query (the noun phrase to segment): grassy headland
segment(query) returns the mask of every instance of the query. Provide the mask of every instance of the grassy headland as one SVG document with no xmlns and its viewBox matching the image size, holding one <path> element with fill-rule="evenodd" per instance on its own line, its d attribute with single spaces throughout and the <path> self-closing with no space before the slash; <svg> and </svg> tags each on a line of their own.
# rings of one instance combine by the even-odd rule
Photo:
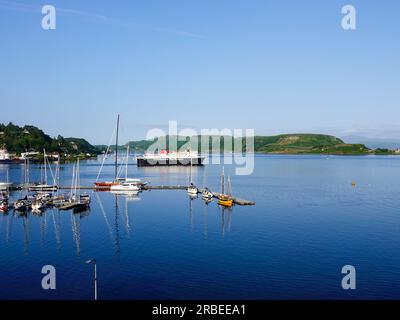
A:
<svg viewBox="0 0 400 320">
<path fill-rule="evenodd" d="M 334 136 L 318 134 L 284 134 L 272 136 L 255 136 L 254 141 L 254 152 L 258 153 L 273 154 L 321 154 L 344 155 L 360 155 L 377 154 L 382 155 L 397 154 L 394 150 L 384 149 L 370 149 L 363 144 L 349 144 Z M 216 152 L 220 150 L 234 150 L 233 145 L 234 143 L 232 137 L 201 136 L 197 136 L 198 141 L 209 139 L 209 153 Z M 129 145 L 131 149 L 140 152 L 147 150 L 157 139 L 152 140 L 130 141 Z M 179 149 L 189 141 L 189 137 L 181 137 L 177 144 Z M 234 138 L 237 139 L 242 139 L 243 151 L 245 151 L 246 141 L 244 138 Z M 203 147 L 199 141 L 198 148 L 201 152 L 205 152 L 204 145 Z M 167 148 L 170 148 L 169 141 L 171 137 L 165 137 Z M 219 145 L 219 149 L 214 147 Z"/>
</svg>

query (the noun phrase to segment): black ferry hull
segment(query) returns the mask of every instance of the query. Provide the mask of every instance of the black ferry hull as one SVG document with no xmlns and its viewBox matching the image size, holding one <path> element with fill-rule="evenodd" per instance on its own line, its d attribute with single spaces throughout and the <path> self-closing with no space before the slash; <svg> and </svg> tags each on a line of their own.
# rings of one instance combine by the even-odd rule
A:
<svg viewBox="0 0 400 320">
<path fill-rule="evenodd" d="M 191 164 L 191 163 L 190 159 L 161 159 L 143 158 L 139 158 L 138 156 L 137 161 L 137 166 L 139 167 L 160 166 L 190 166 Z M 194 166 L 202 166 L 205 158 L 203 157 L 197 157 L 192 159 L 192 164 Z"/>
</svg>

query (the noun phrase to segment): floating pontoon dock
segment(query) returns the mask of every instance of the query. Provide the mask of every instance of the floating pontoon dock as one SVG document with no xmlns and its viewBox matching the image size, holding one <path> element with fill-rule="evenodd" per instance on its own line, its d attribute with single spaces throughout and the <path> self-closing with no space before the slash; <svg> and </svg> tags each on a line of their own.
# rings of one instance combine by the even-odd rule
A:
<svg viewBox="0 0 400 320">
<path fill-rule="evenodd" d="M 185 190 L 189 187 L 188 186 L 180 185 L 172 186 L 174 185 L 163 185 L 155 186 L 147 185 L 142 187 L 142 190 L 146 190 L 144 191 L 151 190 Z M 251 205 L 255 205 L 254 201 L 247 200 L 232 196 L 232 198 L 235 204 L 245 206 Z M 108 191 L 111 189 L 104 187 L 106 188 L 101 188 L 94 186 L 79 186 L 77 187 L 76 188 L 78 190 L 89 190 L 104 191 Z M 71 186 L 61 186 L 57 188 L 59 189 L 57 190 L 68 190 L 75 189 L 75 188 L 76 187 L 71 188 Z M 217 199 L 222 194 L 217 192 L 212 192 L 213 196 Z M 198 189 L 200 194 L 205 190 L 203 189 Z M 21 189 L 28 189 L 28 187 L 21 187 Z M 59 208 L 62 209 L 69 209 L 67 208 Z M 66 207 L 68 206 L 67 204 Z"/>
</svg>

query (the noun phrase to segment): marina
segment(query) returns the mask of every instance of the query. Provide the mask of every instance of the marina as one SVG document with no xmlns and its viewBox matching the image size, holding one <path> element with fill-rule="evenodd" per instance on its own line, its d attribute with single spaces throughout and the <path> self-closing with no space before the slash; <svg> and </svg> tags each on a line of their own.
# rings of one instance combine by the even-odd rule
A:
<svg viewBox="0 0 400 320">
<path fill-rule="evenodd" d="M 189 183 L 190 167 L 148 168 L 129 167 L 129 176 L 150 182 L 137 194 L 131 194 L 96 190 L 94 184 L 100 164 L 98 160 L 80 161 L 80 194 L 91 196 L 90 209 L 80 212 L 68 206 L 63 211 L 58 208 L 70 196 L 73 183 L 74 163 L 62 164 L 60 172 L 60 188 L 53 195 L 53 205 L 43 210 L 15 211 L 11 208 L 0 214 L 0 279 L 3 289 L 1 296 L 8 298 L 92 299 L 93 285 L 83 261 L 95 256 L 99 269 L 99 299 L 144 299 L 149 298 L 168 299 L 172 294 L 177 298 L 302 298 L 321 297 L 318 287 L 331 288 L 323 293 L 324 298 L 342 297 L 344 293 L 335 284 L 343 260 L 362 266 L 367 278 L 374 279 L 374 289 L 357 291 L 357 298 L 392 297 L 398 294 L 397 286 L 386 287 L 400 274 L 396 245 L 399 241 L 397 229 L 399 219 L 395 209 L 400 203 L 394 195 L 400 192 L 400 185 L 395 177 L 400 171 L 397 159 L 385 157 L 332 157 L 328 162 L 324 156 L 256 156 L 256 171 L 252 177 L 232 177 L 233 197 L 248 198 L 257 204 L 250 207 L 235 204 L 232 209 L 218 205 L 221 189 L 222 166 L 192 167 L 192 182 L 199 189 L 198 197 L 189 197 L 186 191 Z M 54 292 L 43 291 L 33 280 L 48 261 L 55 265 L 59 274 L 58 289 Z M 1 178 L 9 171 L 9 180 L 18 183 L 23 181 L 23 165 L 0 167 Z M 25 197 L 27 190 L 15 190 L 10 193 L 8 204 Z M 41 169 L 39 165 L 31 165 L 30 181 L 39 181 Z M 115 174 L 113 164 L 105 167 L 102 175 L 105 180 L 112 180 Z M 25 270 L 14 281 L 7 275 L 7 269 Z M 213 194 L 211 203 L 202 198 L 206 185 Z M 225 165 L 225 177 L 232 176 L 232 166 Z M 290 290 L 282 290 L 282 286 L 290 282 Z M 277 277 L 277 272 L 284 272 L 285 278 Z M 286 175 L 288 170 L 295 172 L 294 177 Z M 357 186 L 353 188 L 351 181 L 357 181 Z M 372 277 L 378 271 L 380 279 Z M 374 264 L 363 264 L 372 260 Z"/>
<path fill-rule="evenodd" d="M 164 190 L 188 190 L 188 186 L 182 185 L 178 185 L 174 186 L 170 185 L 159 185 L 157 186 L 147 185 L 133 191 L 137 191 Z M 89 190 L 103 192 L 94 186 L 78 186 L 74 187 L 68 186 L 58 186 L 58 190 L 62 191 L 63 190 Z M 247 200 L 232 196 L 234 203 L 238 205 L 255 205 L 254 201 Z M 210 191 L 214 198 L 220 198 L 222 194 L 218 192 L 214 192 Z M 199 188 L 196 192 L 196 195 L 201 194 L 206 190 Z M 18 189 L 19 191 L 24 190 L 28 190 L 31 188 L 27 187 L 27 188 L 22 187 Z M 107 188 L 102 191 L 113 191 L 112 188 Z M 124 190 L 114 189 L 116 191 L 125 191 L 130 192 L 130 190 Z M 66 204 L 66 208 L 68 207 Z"/>
<path fill-rule="evenodd" d="M 34 213 L 41 213 L 50 208 L 54 207 L 62 211 L 72 210 L 75 212 L 83 212 L 90 209 L 91 197 L 88 193 L 81 195 L 80 192 L 86 190 L 90 190 L 98 192 L 109 192 L 122 195 L 137 195 L 142 192 L 154 190 L 186 190 L 189 196 L 193 201 L 200 194 L 202 199 L 208 204 L 215 198 L 218 199 L 218 205 L 231 208 L 233 204 L 240 205 L 255 205 L 255 202 L 238 198 L 231 195 L 231 189 L 230 178 L 228 177 L 228 185 L 229 191 L 224 194 L 225 186 L 225 180 L 224 167 L 222 167 L 221 184 L 222 182 L 222 192 L 220 193 L 211 191 L 208 187 L 199 188 L 194 185 L 193 178 L 193 163 L 190 159 L 189 174 L 189 181 L 188 185 L 152 185 L 145 182 L 138 178 L 133 178 L 129 177 L 129 146 L 123 163 L 118 164 L 118 151 L 115 152 L 115 173 L 114 180 L 108 183 L 103 182 L 85 186 L 81 184 L 80 173 L 80 162 L 78 158 L 76 163 L 72 165 L 71 185 L 60 185 L 60 163 L 58 162 L 53 168 L 47 160 L 46 151 L 43 151 L 44 162 L 40 167 L 40 174 L 41 182 L 37 183 L 25 183 L 31 180 L 29 175 L 30 169 L 25 162 L 23 168 L 24 176 L 23 183 L 2 183 L 3 189 L 3 196 L 0 209 L 3 213 L 12 210 L 22 213 L 30 210 Z M 25 193 L 25 197 L 9 201 L 13 194 L 13 191 Z M 97 176 L 97 181 L 104 167 L 104 158 Z M 53 184 L 48 184 L 48 171 L 50 172 Z M 64 191 L 69 191 L 69 194 L 60 195 Z M 125 173 L 124 177 L 121 176 L 121 172 Z M 119 117 L 118 119 L 117 129 L 119 125 Z"/>
</svg>

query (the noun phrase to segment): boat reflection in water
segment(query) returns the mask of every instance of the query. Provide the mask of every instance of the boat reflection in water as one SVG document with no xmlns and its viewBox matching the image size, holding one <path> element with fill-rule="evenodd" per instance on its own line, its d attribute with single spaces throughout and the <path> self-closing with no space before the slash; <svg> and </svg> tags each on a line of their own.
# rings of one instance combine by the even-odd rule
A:
<svg viewBox="0 0 400 320">
<path fill-rule="evenodd" d="M 114 251 L 116 256 L 119 257 L 120 253 L 120 242 L 121 238 L 120 231 L 120 210 L 121 206 L 120 203 L 120 199 L 124 200 L 124 205 L 122 206 L 124 209 L 123 219 L 124 221 L 126 237 L 130 239 L 130 234 L 132 229 L 131 222 L 131 217 L 130 217 L 128 204 L 131 202 L 136 202 L 141 200 L 138 192 L 120 191 L 111 191 L 110 193 L 114 198 L 114 220 L 113 218 L 114 223 L 110 222 L 109 214 L 106 211 L 102 201 L 98 194 L 96 192 L 96 198 L 105 223 L 106 224 L 110 239 L 114 246 Z"/>
<path fill-rule="evenodd" d="M 232 209 L 233 208 L 229 207 L 220 206 L 221 212 L 221 232 L 223 237 L 224 237 L 226 232 L 228 232 L 228 234 L 231 230 L 231 223 Z"/>
<path fill-rule="evenodd" d="M 40 247 L 45 247 L 46 239 L 48 236 L 48 228 L 49 224 L 53 225 L 54 234 L 57 246 L 57 250 L 60 251 L 62 246 L 61 228 L 61 216 L 70 215 L 71 226 L 72 234 L 78 257 L 80 254 L 80 220 L 83 218 L 88 217 L 90 213 L 90 209 L 80 210 L 79 212 L 75 211 L 70 211 L 67 213 L 61 212 L 58 210 L 49 208 L 45 211 L 40 210 L 10 211 L 0 216 L 1 220 L 2 232 L 4 231 L 5 237 L 5 242 L 7 245 L 12 241 L 13 229 L 20 227 L 15 223 L 21 221 L 22 221 L 22 227 L 24 255 L 28 255 L 31 238 L 31 232 L 36 232 L 35 230 L 36 224 L 39 229 L 39 241 Z"/>
<path fill-rule="evenodd" d="M 211 208 L 213 202 L 219 210 L 221 219 L 220 226 L 221 234 L 223 238 L 227 232 L 228 234 L 231 230 L 231 226 L 232 214 L 233 208 L 220 205 L 215 202 L 211 201 L 204 201 L 204 198 L 197 196 L 189 196 L 189 221 L 190 231 L 192 232 L 195 226 L 196 210 L 194 210 L 194 202 L 196 199 L 203 200 L 201 202 L 203 205 L 203 233 L 204 239 L 208 239 L 208 212 Z"/>
<path fill-rule="evenodd" d="M 31 234 L 38 235 L 40 247 L 44 248 L 49 245 L 50 240 L 55 240 L 54 245 L 58 252 L 67 247 L 62 243 L 63 239 L 73 240 L 73 249 L 78 257 L 82 255 L 82 219 L 88 218 L 91 213 L 90 208 L 79 210 L 60 211 L 55 208 L 47 208 L 47 210 L 34 212 L 30 210 L 22 211 L 11 211 L 0 215 L 0 233 L 7 244 L 12 242 L 17 233 L 23 236 L 24 255 L 29 255 L 29 249 L 31 245 Z M 141 193 L 121 191 L 105 193 L 93 192 L 94 201 L 92 210 L 99 213 L 94 219 L 99 219 L 100 224 L 105 224 L 112 251 L 119 260 L 121 253 L 121 242 L 125 239 L 129 239 L 135 226 L 132 214 L 136 204 L 141 200 Z M 209 234 L 208 227 L 218 226 L 223 237 L 231 229 L 231 215 L 232 209 L 220 206 L 215 201 L 210 203 L 206 201 L 199 195 L 186 196 L 188 201 L 189 221 L 190 232 L 195 232 L 199 226 L 203 238 L 208 240 Z M 213 212 L 217 207 L 221 216 L 208 215 Z M 183 197 L 185 191 L 181 191 Z"/>
</svg>

